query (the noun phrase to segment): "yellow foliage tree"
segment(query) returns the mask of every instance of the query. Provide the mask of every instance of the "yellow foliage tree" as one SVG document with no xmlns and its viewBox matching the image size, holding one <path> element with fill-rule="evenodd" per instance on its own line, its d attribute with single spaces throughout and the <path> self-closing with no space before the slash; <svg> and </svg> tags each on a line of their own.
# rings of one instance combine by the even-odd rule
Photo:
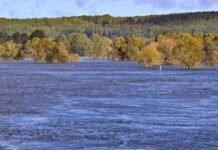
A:
<svg viewBox="0 0 218 150">
<path fill-rule="evenodd" d="M 201 64 L 202 63 L 204 54 L 203 49 L 203 45 L 202 41 L 188 33 L 182 33 L 178 35 L 180 37 L 178 38 L 177 39 L 177 44 L 175 48 L 174 47 L 173 56 L 173 64 L 176 65 L 181 65 L 186 67 L 189 69 L 194 68 L 198 68 Z"/>
<path fill-rule="evenodd" d="M 118 37 L 114 38 L 113 41 L 113 49 L 109 54 L 109 58 L 113 59 L 124 60 L 135 60 L 135 58 L 134 57 L 137 52 L 142 50 L 144 48 L 145 44 L 145 38 L 137 36 L 130 35 L 132 36 Z"/>
<path fill-rule="evenodd" d="M 45 62 L 50 63 L 61 63 L 68 62 L 69 60 L 69 54 L 65 45 L 61 42 L 57 42 L 52 39 L 48 38 L 44 38 L 40 39 L 39 38 L 35 38 L 31 40 L 27 42 L 27 43 L 25 46 L 26 51 L 25 51 L 29 56 L 29 54 L 32 55 L 32 56 L 36 62 L 41 63 Z"/>
<path fill-rule="evenodd" d="M 172 54 L 174 49 L 176 45 L 176 41 L 173 38 L 164 36 L 163 35 L 159 35 L 156 40 L 158 43 L 158 49 L 163 55 L 164 59 L 164 63 L 167 64 L 172 64 L 173 62 Z"/>
<path fill-rule="evenodd" d="M 22 45 L 20 44 L 16 44 L 16 43 L 12 41 L 9 41 L 7 42 L 2 45 L 0 45 L 0 58 L 4 60 L 12 60 L 17 59 L 19 52 L 20 49 Z"/>
<path fill-rule="evenodd" d="M 156 43 L 152 43 L 148 45 L 143 48 L 143 50 L 138 52 L 135 57 L 136 61 L 142 64 L 147 67 L 152 67 L 154 65 L 161 65 L 163 58 L 161 52 L 159 52 L 157 48 L 157 44 Z"/>
</svg>

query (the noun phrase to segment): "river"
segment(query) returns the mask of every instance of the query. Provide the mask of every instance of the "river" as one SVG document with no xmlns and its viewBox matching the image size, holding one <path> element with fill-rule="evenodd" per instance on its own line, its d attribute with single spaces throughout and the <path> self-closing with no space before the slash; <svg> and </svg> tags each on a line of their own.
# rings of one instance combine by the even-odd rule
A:
<svg viewBox="0 0 218 150">
<path fill-rule="evenodd" d="M 214 149 L 218 148 L 218 66 L 211 69 L 203 69 L 190 71 L 174 67 L 164 66 L 161 73 L 158 68 L 150 69 L 146 69 L 139 65 L 133 62 L 122 62 L 118 61 L 114 62 L 105 60 L 82 59 L 81 62 L 62 64 L 36 64 L 30 61 L 0 61 L 0 149 L 11 150 L 43 150 L 100 149 L 146 149 L 150 150 L 159 149 Z"/>
</svg>

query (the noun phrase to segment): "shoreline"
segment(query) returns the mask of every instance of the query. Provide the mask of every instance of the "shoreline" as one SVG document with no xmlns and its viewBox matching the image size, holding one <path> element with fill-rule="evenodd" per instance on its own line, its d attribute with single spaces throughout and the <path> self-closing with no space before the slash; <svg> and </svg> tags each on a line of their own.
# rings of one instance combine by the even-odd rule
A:
<svg viewBox="0 0 218 150">
<path fill-rule="evenodd" d="M 138 62 L 133 61 L 125 60 L 127 61 L 117 60 L 113 61 L 103 57 L 104 58 L 99 58 L 85 57 L 80 57 L 80 59 L 79 61 L 63 63 L 37 63 L 32 59 L 13 60 L 0 60 L 0 65 L 1 67 L 1 63 L 27 63 L 41 65 L 68 65 L 74 63 L 72 64 L 83 63 L 92 63 L 92 62 L 101 64 L 103 62 L 118 62 L 123 64 L 128 63 L 136 64 L 137 65 L 141 66 L 142 69 L 146 71 L 150 71 L 154 70 L 158 71 L 162 72 L 163 71 L 170 71 L 168 70 L 174 71 L 172 70 L 179 71 L 177 70 L 185 71 L 183 70 L 192 71 L 202 71 L 206 70 L 210 71 L 213 70 L 217 70 L 218 68 L 218 64 L 215 65 L 211 67 L 202 67 L 194 69 L 188 69 L 183 66 L 169 65 L 161 65 L 161 71 L 160 70 L 160 65 L 156 65 L 151 67 L 152 68 L 146 67 L 145 67 L 141 64 L 136 63 Z"/>
</svg>

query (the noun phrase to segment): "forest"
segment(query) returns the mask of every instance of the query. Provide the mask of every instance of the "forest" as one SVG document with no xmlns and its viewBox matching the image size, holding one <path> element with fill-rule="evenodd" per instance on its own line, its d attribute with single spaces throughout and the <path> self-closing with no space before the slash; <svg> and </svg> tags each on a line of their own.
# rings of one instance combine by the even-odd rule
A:
<svg viewBox="0 0 218 150">
<path fill-rule="evenodd" d="M 13 60 L 30 58 L 35 60 L 38 63 L 62 63 L 74 61 L 78 61 L 80 56 L 86 56 L 96 58 L 103 57 L 107 57 L 111 60 L 126 60 L 135 61 L 147 67 L 151 67 L 155 65 L 174 65 L 183 66 L 189 69 L 212 66 L 217 63 L 218 59 L 218 12 L 201 12 L 197 13 L 192 13 L 146 16 L 124 17 L 113 17 L 109 15 L 97 16 L 83 16 L 73 17 L 30 19 L 12 19 L 0 18 L 0 59 L 5 60 Z"/>
<path fill-rule="evenodd" d="M 109 15 L 95 16 L 75 16 L 71 17 L 51 18 L 43 18 L 21 19 L 12 18 L 10 19 L 4 18 L 0 18 L 0 31 L 10 34 L 17 32 L 30 34 L 37 29 L 45 31 L 46 35 L 53 38 L 61 34 L 65 35 L 74 32 L 80 33 L 84 33 L 89 36 L 95 33 L 110 38 L 117 36 L 136 35 L 142 36 L 147 38 L 151 38 L 163 33 L 171 31 L 177 32 L 200 33 L 208 32 L 213 32 L 218 33 L 218 28 L 217 24 L 218 20 L 218 12 L 197 12 L 195 13 L 186 13 L 163 15 L 137 16 L 131 17 L 114 17 Z"/>
</svg>

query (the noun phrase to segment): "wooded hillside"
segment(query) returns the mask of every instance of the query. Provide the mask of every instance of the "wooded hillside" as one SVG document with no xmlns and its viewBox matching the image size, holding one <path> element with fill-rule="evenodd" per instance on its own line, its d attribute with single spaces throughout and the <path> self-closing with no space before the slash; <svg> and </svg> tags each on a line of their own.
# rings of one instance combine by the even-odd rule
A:
<svg viewBox="0 0 218 150">
<path fill-rule="evenodd" d="M 198 12 L 194 13 L 187 13 L 164 15 L 138 16 L 132 17 L 113 17 L 109 15 L 97 16 L 86 16 L 54 18 L 26 19 L 12 19 L 0 18 L 0 30 L 9 34 L 14 34 L 12 33 L 18 32 L 30 34 L 36 29 L 40 29 L 46 32 L 47 36 L 54 37 L 60 34 L 66 34 L 74 32 L 79 32 L 86 33 L 89 37 L 94 33 L 104 36 L 109 37 L 128 35 L 133 34 L 142 36 L 150 38 L 150 37 L 154 37 L 159 34 L 168 31 L 185 32 L 196 33 L 209 32 L 218 33 L 218 12 Z"/>
</svg>

